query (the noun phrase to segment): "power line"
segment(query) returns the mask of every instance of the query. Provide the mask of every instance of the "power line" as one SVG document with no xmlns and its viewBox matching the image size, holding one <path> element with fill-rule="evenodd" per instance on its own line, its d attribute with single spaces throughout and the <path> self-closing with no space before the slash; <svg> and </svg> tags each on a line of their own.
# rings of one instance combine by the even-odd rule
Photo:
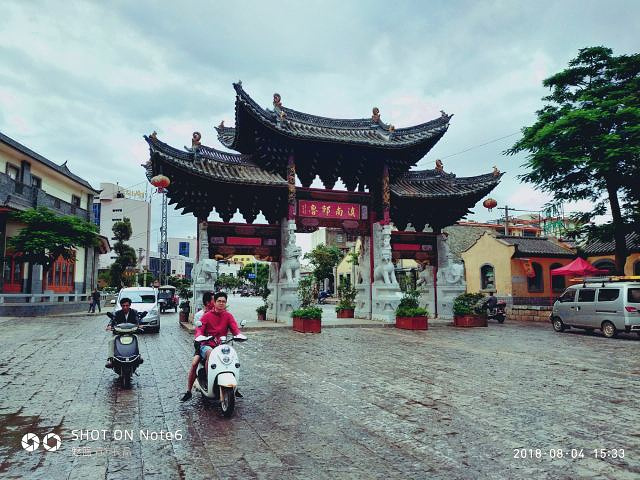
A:
<svg viewBox="0 0 640 480">
<path fill-rule="evenodd" d="M 466 149 L 453 154 L 441 157 L 441 159 L 446 159 L 475 149 L 484 146 L 491 144 L 496 142 L 513 136 L 522 133 L 519 131 L 491 140 L 481 144 L 475 145 Z"/>
</svg>

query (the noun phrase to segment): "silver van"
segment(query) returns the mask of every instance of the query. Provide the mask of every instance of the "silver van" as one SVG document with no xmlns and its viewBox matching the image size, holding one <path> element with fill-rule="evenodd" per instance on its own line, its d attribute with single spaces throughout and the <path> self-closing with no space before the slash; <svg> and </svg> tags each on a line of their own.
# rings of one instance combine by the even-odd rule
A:
<svg viewBox="0 0 640 480">
<path fill-rule="evenodd" d="M 614 277 L 608 277 L 601 279 L 586 279 L 584 283 L 570 286 L 565 291 L 554 304 L 550 319 L 555 331 L 561 332 L 570 327 L 584 329 L 590 332 L 596 329 L 601 329 L 605 337 L 612 338 L 620 331 L 629 332 L 637 332 L 640 336 L 640 278 L 636 277 Z"/>
</svg>

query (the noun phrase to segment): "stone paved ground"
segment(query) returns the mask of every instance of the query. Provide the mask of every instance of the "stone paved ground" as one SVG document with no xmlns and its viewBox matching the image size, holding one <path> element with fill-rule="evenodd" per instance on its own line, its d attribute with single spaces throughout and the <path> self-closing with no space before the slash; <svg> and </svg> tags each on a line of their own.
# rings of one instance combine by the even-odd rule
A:
<svg viewBox="0 0 640 480">
<path fill-rule="evenodd" d="M 286 329 L 247 332 L 251 340 L 237 347 L 243 367 L 242 392 L 234 418 L 223 420 L 215 406 L 205 405 L 197 394 L 188 404 L 179 403 L 192 350 L 190 333 L 178 327 L 176 314 L 164 315 L 161 333 L 141 336 L 143 364 L 131 390 L 124 391 L 115 383 L 115 374 L 103 368 L 107 339 L 106 316 L 0 320 L 0 478 L 92 479 L 207 479 L 211 478 L 318 479 L 429 479 L 433 478 L 494 479 L 566 479 L 587 478 L 634 479 L 640 477 L 640 438 L 638 404 L 640 393 L 639 339 L 634 335 L 612 340 L 580 333 L 555 334 L 548 325 L 511 323 L 466 331 L 440 324 L 425 332 L 410 332 L 387 328 L 330 328 L 317 335 L 301 335 Z M 41 437 L 52 431 L 63 437 L 61 450 L 26 452 L 20 446 L 21 436 L 30 431 Z M 139 430 L 181 432 L 182 440 L 140 440 Z M 71 433 L 78 429 L 110 430 L 108 440 L 76 440 Z M 624 448 L 624 458 L 594 459 L 594 448 Z M 514 449 L 541 449 L 541 458 L 514 458 Z M 134 429 L 134 441 L 111 439 L 117 429 Z M 551 449 L 564 449 L 564 459 L 549 459 Z M 571 460 L 571 448 L 585 456 Z"/>
</svg>

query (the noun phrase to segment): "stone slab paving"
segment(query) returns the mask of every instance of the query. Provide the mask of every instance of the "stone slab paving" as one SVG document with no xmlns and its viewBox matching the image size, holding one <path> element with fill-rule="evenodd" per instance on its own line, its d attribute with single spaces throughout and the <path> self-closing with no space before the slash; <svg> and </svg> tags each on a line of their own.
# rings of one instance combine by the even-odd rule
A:
<svg viewBox="0 0 640 480">
<path fill-rule="evenodd" d="M 628 335 L 613 340 L 581 333 L 556 334 L 545 324 L 508 323 L 477 329 L 457 329 L 438 322 L 427 331 L 412 332 L 386 328 L 328 328 L 318 335 L 293 333 L 289 328 L 248 330 L 249 342 L 236 344 L 243 367 L 240 385 L 245 397 L 239 400 L 233 419 L 222 418 L 216 405 L 208 405 L 197 395 L 187 404 L 179 403 L 192 353 L 192 334 L 178 326 L 176 314 L 166 314 L 160 333 L 140 336 L 144 361 L 130 391 L 119 388 L 114 373 L 103 368 L 106 349 L 105 315 L 0 320 L 0 477 L 58 479 L 227 479 L 238 478 L 291 479 L 483 479 L 631 479 L 640 478 L 640 438 L 638 404 L 640 389 L 639 338 Z M 63 439 L 60 450 L 26 452 L 19 442 L 28 431 L 41 437 L 53 431 Z M 624 458 L 596 458 L 593 449 L 624 449 Z M 103 431 L 96 440 L 73 437 L 81 429 Z M 113 438 L 124 430 L 133 432 L 133 440 Z M 179 433 L 181 438 L 166 439 L 166 432 Z"/>
</svg>

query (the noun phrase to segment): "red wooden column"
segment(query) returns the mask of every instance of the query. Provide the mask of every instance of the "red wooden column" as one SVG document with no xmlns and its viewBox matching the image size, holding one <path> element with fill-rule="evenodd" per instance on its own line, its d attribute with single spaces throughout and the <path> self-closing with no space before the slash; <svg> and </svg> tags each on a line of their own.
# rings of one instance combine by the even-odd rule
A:
<svg viewBox="0 0 640 480">
<path fill-rule="evenodd" d="M 381 224 L 385 225 L 390 223 L 390 194 L 389 171 L 388 166 L 385 162 L 383 169 L 382 184 L 382 198 L 383 218 Z"/>
<path fill-rule="evenodd" d="M 288 158 L 287 172 L 288 190 L 288 211 L 287 220 L 295 220 L 296 212 L 296 195 L 295 178 L 296 174 L 295 165 L 295 158 L 292 153 Z"/>
</svg>

